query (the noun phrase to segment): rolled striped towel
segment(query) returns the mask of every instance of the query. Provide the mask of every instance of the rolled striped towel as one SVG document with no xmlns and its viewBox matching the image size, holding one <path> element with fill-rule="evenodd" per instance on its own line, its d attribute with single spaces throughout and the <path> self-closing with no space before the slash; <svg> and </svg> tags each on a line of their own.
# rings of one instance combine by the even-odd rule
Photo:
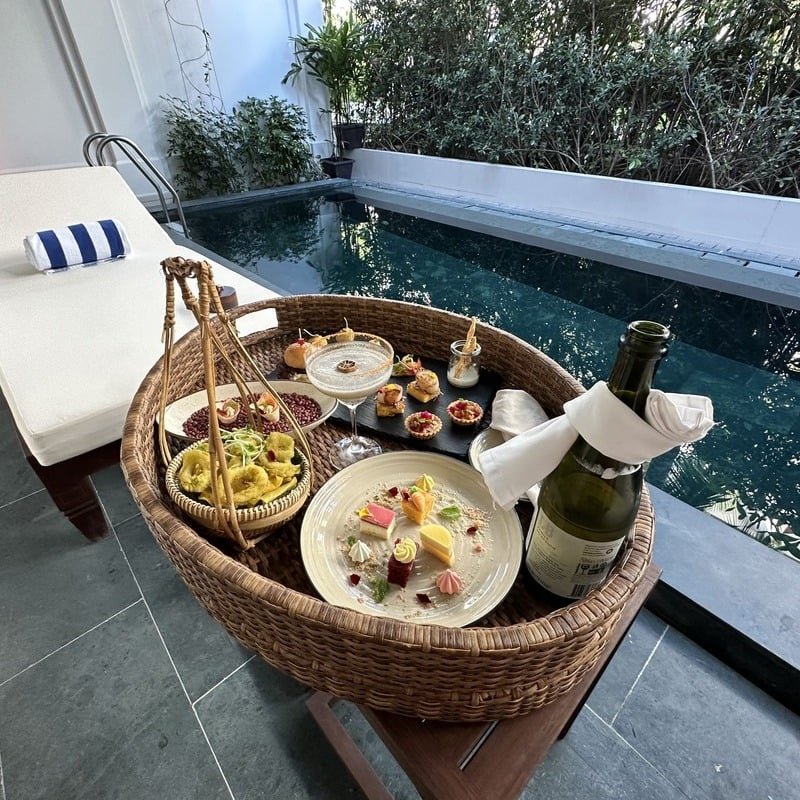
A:
<svg viewBox="0 0 800 800">
<path fill-rule="evenodd" d="M 23 243 L 28 260 L 38 270 L 44 272 L 60 271 L 95 263 L 125 257 L 130 251 L 130 246 L 123 227 L 119 221 L 114 219 L 106 219 L 92 222 L 72 224 L 63 228 L 38 231 L 25 237 Z"/>
</svg>

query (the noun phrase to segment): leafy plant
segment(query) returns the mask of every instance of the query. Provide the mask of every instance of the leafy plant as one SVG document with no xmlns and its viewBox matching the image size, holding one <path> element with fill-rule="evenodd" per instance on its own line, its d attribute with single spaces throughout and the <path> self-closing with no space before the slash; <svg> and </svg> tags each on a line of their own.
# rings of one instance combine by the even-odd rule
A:
<svg viewBox="0 0 800 800">
<path fill-rule="evenodd" d="M 283 83 L 296 81 L 297 77 L 304 71 L 324 85 L 328 89 L 330 109 L 321 109 L 330 114 L 332 125 L 338 125 L 353 122 L 357 110 L 364 101 L 367 69 L 373 47 L 363 24 L 353 13 L 339 20 L 327 13 L 324 23 L 318 27 L 306 23 L 307 34 L 290 37 L 295 46 L 295 59 L 283 79 Z"/>
<path fill-rule="evenodd" d="M 168 155 L 176 159 L 177 183 L 187 198 L 227 194 L 253 189 L 293 183 L 319 177 L 319 171 L 310 149 L 311 136 L 302 109 L 272 95 L 269 99 L 246 98 L 229 114 L 211 109 L 201 103 L 194 106 L 179 98 L 166 98 L 165 120 L 167 124 Z"/>
<path fill-rule="evenodd" d="M 237 154 L 239 136 L 234 121 L 222 111 L 215 111 L 202 104 L 192 106 L 184 100 L 175 97 L 166 99 L 165 119 L 167 126 L 167 155 L 178 159 L 177 184 L 188 199 L 209 195 L 223 195 L 240 191 L 244 188 L 244 181 L 240 172 Z"/>
<path fill-rule="evenodd" d="M 237 131 L 237 154 L 249 189 L 296 183 L 300 178 L 316 177 L 316 167 L 311 155 L 311 135 L 303 112 L 299 107 L 272 95 L 267 99 L 248 98 L 240 102 L 233 112 L 233 118 Z"/>
<path fill-rule="evenodd" d="M 800 18 L 796 3 L 773 0 L 556 0 L 355 0 L 354 8 L 378 57 L 371 59 L 363 104 L 371 111 L 371 140 L 375 145 L 401 151 L 588 173 L 783 195 L 800 196 Z"/>
</svg>

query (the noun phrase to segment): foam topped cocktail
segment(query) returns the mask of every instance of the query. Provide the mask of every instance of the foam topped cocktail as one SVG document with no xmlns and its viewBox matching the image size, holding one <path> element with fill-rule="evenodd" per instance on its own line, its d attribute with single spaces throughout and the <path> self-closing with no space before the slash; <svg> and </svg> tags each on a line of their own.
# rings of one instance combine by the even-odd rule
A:
<svg viewBox="0 0 800 800">
<path fill-rule="evenodd" d="M 337 442 L 330 461 L 336 466 L 342 468 L 370 456 L 382 453 L 380 445 L 373 440 L 357 435 L 356 408 L 368 397 L 376 393 L 390 378 L 395 353 L 390 344 L 380 337 L 365 333 L 353 333 L 342 341 L 337 340 L 341 334 L 317 338 L 309 344 L 305 357 L 306 371 L 309 381 L 322 392 L 337 399 L 350 410 L 352 431 L 350 436 Z"/>
</svg>

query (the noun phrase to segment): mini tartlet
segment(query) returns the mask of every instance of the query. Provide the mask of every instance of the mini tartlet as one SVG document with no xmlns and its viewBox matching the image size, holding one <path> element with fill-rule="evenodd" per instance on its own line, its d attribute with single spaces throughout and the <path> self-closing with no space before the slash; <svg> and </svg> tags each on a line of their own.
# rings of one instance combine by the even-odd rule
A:
<svg viewBox="0 0 800 800">
<path fill-rule="evenodd" d="M 483 417 L 484 412 L 482 407 L 476 402 L 462 399 L 459 399 L 450 403 L 447 407 L 447 411 L 448 415 L 454 424 L 465 426 L 476 425 Z"/>
<path fill-rule="evenodd" d="M 427 411 L 422 411 L 411 414 L 405 418 L 404 423 L 405 428 L 412 437 L 423 440 L 431 439 L 442 429 L 442 421 L 438 416 Z"/>
</svg>

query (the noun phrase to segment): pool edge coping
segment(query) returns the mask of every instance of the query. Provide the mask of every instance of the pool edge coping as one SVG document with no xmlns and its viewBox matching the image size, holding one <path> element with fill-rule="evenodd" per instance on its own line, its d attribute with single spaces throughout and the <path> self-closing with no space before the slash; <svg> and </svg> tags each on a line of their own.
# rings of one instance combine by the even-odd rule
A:
<svg viewBox="0 0 800 800">
<path fill-rule="evenodd" d="M 745 258 L 730 252 L 719 252 L 698 242 L 679 242 L 663 236 L 645 238 L 633 231 L 593 228 L 578 220 L 571 221 L 523 209 L 478 203 L 475 198 L 428 194 L 371 182 L 353 180 L 350 190 L 361 199 L 374 200 L 389 210 L 414 214 L 433 221 L 444 223 L 546 249 L 552 249 L 555 242 L 559 252 L 595 260 L 623 268 L 689 283 L 708 289 L 749 297 L 762 302 L 800 310 L 800 269 Z"/>
</svg>

